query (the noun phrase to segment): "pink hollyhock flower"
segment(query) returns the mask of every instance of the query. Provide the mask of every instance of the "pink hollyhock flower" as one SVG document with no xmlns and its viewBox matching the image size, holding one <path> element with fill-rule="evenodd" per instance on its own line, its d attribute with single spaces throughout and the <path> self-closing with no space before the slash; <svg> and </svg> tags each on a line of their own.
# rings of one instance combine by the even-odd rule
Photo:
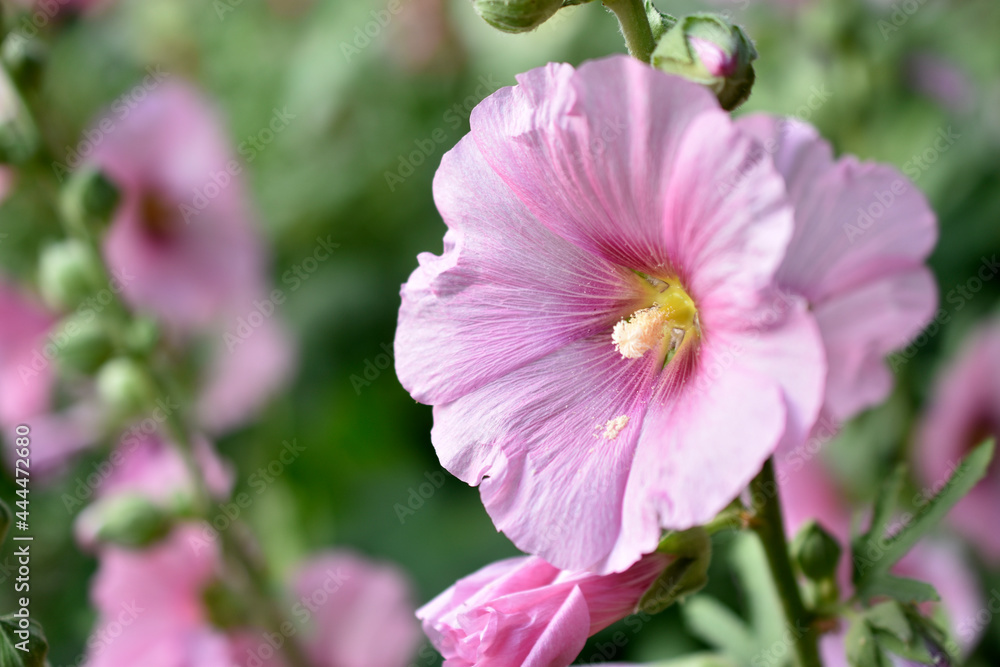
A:
<svg viewBox="0 0 1000 667">
<path fill-rule="evenodd" d="M 329 552 L 312 558 L 301 566 L 293 581 L 293 590 L 301 609 L 309 611 L 311 625 L 303 631 L 306 647 L 315 667 L 408 667 L 420 642 L 420 629 L 414 617 L 415 606 L 409 581 L 405 575 L 393 566 L 373 563 L 346 552 Z"/>
<path fill-rule="evenodd" d="M 583 648 L 588 637 L 634 612 L 643 595 L 663 572 L 672 557 L 653 552 L 625 572 L 607 575 L 562 571 L 537 557 L 517 557 L 494 563 L 461 580 L 416 612 L 429 638 L 445 658 L 445 667 L 505 667 L 513 664 L 528 667 L 557 667 L 570 665 Z"/>
<path fill-rule="evenodd" d="M 810 126 L 794 120 L 754 114 L 738 120 L 739 127 L 759 138 L 783 178 L 795 212 L 795 230 L 776 278 L 782 289 L 807 299 L 819 325 L 829 362 L 824 409 L 835 423 L 841 423 L 863 409 L 883 401 L 891 391 L 893 376 L 883 360 L 886 355 L 907 345 L 929 321 L 937 305 L 937 290 L 934 278 L 924 264 L 937 239 L 936 219 L 923 194 L 900 171 L 885 165 L 858 162 L 853 156 L 834 160 L 830 145 Z M 743 187 L 742 183 L 729 183 L 725 187 Z"/>
<path fill-rule="evenodd" d="M 815 324 L 800 302 L 774 314 L 772 283 L 793 227 L 781 180 L 769 163 L 751 160 L 759 147 L 738 128 L 704 87 L 658 72 L 632 58 L 615 56 L 573 67 L 553 64 L 521 75 L 517 87 L 501 89 L 473 110 L 471 133 L 444 157 L 434 183 L 435 200 L 448 228 L 443 255 L 421 254 L 419 267 L 404 286 L 395 349 L 400 381 L 417 400 L 435 406 L 432 440 L 444 466 L 464 481 L 478 485 L 493 522 L 521 548 L 563 568 L 621 572 L 657 546 L 663 528 L 682 529 L 707 522 L 742 490 L 785 436 L 798 443 L 813 425 L 821 400 L 825 361 Z M 718 182 L 743 177 L 749 186 L 723 194 Z"/>
<path fill-rule="evenodd" d="M 248 639 L 243 633 L 229 633 L 213 627 L 203 601 L 203 592 L 220 574 L 220 557 L 214 541 L 201 549 L 191 549 L 190 540 L 200 540 L 200 526 L 180 526 L 164 541 L 144 550 L 108 548 L 101 551 L 99 568 L 92 587 L 92 600 L 98 611 L 97 627 L 88 642 L 87 667 L 216 667 L 241 663 L 244 657 L 242 649 Z M 258 663 L 270 667 L 280 667 L 280 660 L 276 658 Z"/>
<path fill-rule="evenodd" d="M 853 508 L 819 457 L 796 459 L 794 463 L 779 465 L 776 470 L 787 533 L 791 539 L 807 519 L 814 519 L 839 541 L 844 550 L 838 570 L 838 579 L 843 589 L 850 590 L 851 568 L 849 549 Z M 897 575 L 929 582 L 934 585 L 941 597 L 941 603 L 950 621 L 961 650 L 967 652 L 976 645 L 983 627 L 976 628 L 968 622 L 982 607 L 982 595 L 971 566 L 956 544 L 936 539 L 926 539 L 918 544 L 893 567 L 892 572 Z M 844 646 L 846 627 L 821 638 L 821 649 L 825 665 L 829 667 L 848 667 Z M 931 605 L 925 605 L 925 614 L 932 610 Z"/>
<path fill-rule="evenodd" d="M 1000 323 L 992 322 L 976 331 L 963 346 L 961 354 L 944 373 L 937 384 L 932 401 L 920 429 L 915 454 L 915 466 L 926 486 L 924 491 L 929 497 L 940 488 L 971 449 L 990 436 L 1000 441 Z M 949 522 L 976 545 L 983 555 L 995 564 L 1000 563 L 1000 531 L 996 530 L 996 514 L 1000 501 L 1000 458 L 994 457 L 986 477 L 947 515 Z"/>
<path fill-rule="evenodd" d="M 108 265 L 121 280 L 124 298 L 137 310 L 151 312 L 178 334 L 207 333 L 218 337 L 218 347 L 199 402 L 201 424 L 216 433 L 244 421 L 289 378 L 294 362 L 293 344 L 276 316 L 265 317 L 247 339 L 234 346 L 222 341 L 240 316 L 256 313 L 257 305 L 271 292 L 266 286 L 265 256 L 241 179 L 242 165 L 235 160 L 216 112 L 189 85 L 159 81 L 144 101 L 114 120 L 114 132 L 102 132 L 93 159 L 122 190 L 122 201 L 105 238 L 104 251 Z"/>
<path fill-rule="evenodd" d="M 264 254 L 239 174 L 242 165 L 235 161 L 222 124 L 215 111 L 189 85 L 169 81 L 159 82 L 137 106 L 106 117 L 114 124 L 113 132 L 103 132 L 91 159 L 122 189 L 122 201 L 103 242 L 105 256 L 111 271 L 124 276 L 123 295 L 134 308 L 146 310 L 181 330 L 205 326 L 231 307 L 233 300 L 259 294 L 265 272 Z"/>
</svg>

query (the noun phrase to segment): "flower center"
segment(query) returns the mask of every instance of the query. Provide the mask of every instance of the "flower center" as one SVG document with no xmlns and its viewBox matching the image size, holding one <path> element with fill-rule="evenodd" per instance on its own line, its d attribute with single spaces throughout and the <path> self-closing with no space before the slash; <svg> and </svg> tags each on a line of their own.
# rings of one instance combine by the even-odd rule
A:
<svg viewBox="0 0 1000 667">
<path fill-rule="evenodd" d="M 659 346 L 661 342 L 666 342 L 664 353 L 668 362 L 676 350 L 688 340 L 701 335 L 697 309 L 693 301 L 676 279 L 666 281 L 640 274 L 648 288 L 650 305 L 636 311 L 616 324 L 612 332 L 612 339 L 615 349 L 624 358 L 633 359 L 642 357 L 646 352 Z"/>
<path fill-rule="evenodd" d="M 174 208 L 156 191 L 148 189 L 142 192 L 139 204 L 139 214 L 143 230 L 155 241 L 163 242 L 171 239 L 176 235 L 177 219 Z"/>
</svg>

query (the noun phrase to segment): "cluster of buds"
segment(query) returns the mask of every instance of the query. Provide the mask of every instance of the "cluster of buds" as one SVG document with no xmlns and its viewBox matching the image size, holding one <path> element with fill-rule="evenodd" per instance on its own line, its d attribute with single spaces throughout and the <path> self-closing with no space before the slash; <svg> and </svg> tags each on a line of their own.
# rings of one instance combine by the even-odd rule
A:
<svg viewBox="0 0 1000 667">
<path fill-rule="evenodd" d="M 724 109 L 731 110 L 742 104 L 749 97 L 755 78 L 752 62 L 757 58 L 757 53 L 751 40 L 741 28 L 720 15 L 705 13 L 694 14 L 677 19 L 659 12 L 650 1 L 646 0 L 645 11 L 655 47 L 649 59 L 651 65 L 664 72 L 683 77 L 707 87 L 713 91 Z M 518 33 L 534 30 L 564 7 L 589 2 L 593 0 L 473 0 L 474 9 L 492 26 L 507 33 Z"/>
</svg>

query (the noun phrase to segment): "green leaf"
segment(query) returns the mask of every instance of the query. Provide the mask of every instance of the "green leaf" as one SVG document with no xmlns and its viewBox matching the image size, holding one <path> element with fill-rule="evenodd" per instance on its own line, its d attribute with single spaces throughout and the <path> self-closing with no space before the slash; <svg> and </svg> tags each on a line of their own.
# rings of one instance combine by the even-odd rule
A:
<svg viewBox="0 0 1000 667">
<path fill-rule="evenodd" d="M 915 636 L 910 620 L 900 603 L 895 601 L 887 601 L 869 609 L 864 615 L 867 622 L 874 630 L 884 632 L 898 639 L 905 644 L 911 644 Z"/>
<path fill-rule="evenodd" d="M 651 29 L 654 41 L 659 41 L 663 34 L 677 23 L 677 19 L 656 9 L 651 0 L 644 0 L 644 7 Z"/>
<path fill-rule="evenodd" d="M 746 657 L 754 655 L 756 651 L 756 641 L 750 628 L 734 612 L 717 600 L 703 595 L 689 600 L 682 609 L 686 624 L 691 633 L 708 644 L 735 657 Z"/>
<path fill-rule="evenodd" d="M 853 667 L 889 667 L 888 660 L 876 641 L 874 633 L 871 627 L 862 617 L 852 623 L 847 633 L 845 641 L 846 652 L 849 664 Z"/>
<path fill-rule="evenodd" d="M 928 583 L 908 578 L 894 576 L 887 573 L 883 573 L 866 579 L 864 588 L 858 591 L 859 595 L 866 599 L 883 596 L 890 597 L 901 602 L 912 603 L 931 601 L 940 601 L 940 597 L 934 587 Z"/>
<path fill-rule="evenodd" d="M 27 628 L 22 627 L 22 618 L 11 614 L 0 617 L 0 667 L 47 667 L 46 657 L 48 650 L 48 643 L 39 624 L 33 620 L 28 621 Z"/>
<path fill-rule="evenodd" d="M 994 444 L 991 440 L 982 444 L 965 457 L 944 486 L 936 495 L 919 508 L 915 516 L 903 515 L 903 526 L 894 536 L 882 538 L 884 533 L 869 531 L 865 539 L 867 548 L 876 547 L 873 558 L 869 559 L 871 566 L 867 571 L 860 571 L 857 582 L 859 589 L 865 589 L 865 580 L 887 571 L 896 563 L 958 502 L 982 479 L 986 472 L 994 450 Z M 877 503 L 876 512 L 881 520 L 886 510 L 882 505 Z M 885 529 L 873 521 L 873 528 Z"/>
<path fill-rule="evenodd" d="M 901 464 L 896 467 L 879 490 L 874 504 L 872 518 L 866 532 L 852 539 L 852 554 L 854 566 L 852 577 L 854 584 L 858 583 L 866 573 L 865 569 L 858 568 L 860 563 L 865 562 L 863 557 L 867 547 L 873 542 L 875 537 L 884 535 L 892 518 L 905 479 L 906 467 Z"/>
</svg>

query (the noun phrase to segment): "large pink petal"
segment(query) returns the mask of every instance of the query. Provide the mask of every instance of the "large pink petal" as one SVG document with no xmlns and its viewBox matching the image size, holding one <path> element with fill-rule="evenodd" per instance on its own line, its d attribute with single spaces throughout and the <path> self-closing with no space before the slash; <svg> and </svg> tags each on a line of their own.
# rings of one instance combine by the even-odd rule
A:
<svg viewBox="0 0 1000 667">
<path fill-rule="evenodd" d="M 639 284 L 635 276 L 572 245 L 544 228 L 486 164 L 473 141 L 468 136 L 445 156 L 435 179 L 435 200 L 449 228 L 442 257 L 422 253 L 419 266 L 402 290 L 403 300 L 395 344 L 396 368 L 402 383 L 417 400 L 434 404 L 453 400 L 572 342 L 601 331 L 609 332 L 616 321 L 633 310 Z"/>
<path fill-rule="evenodd" d="M 480 485 L 483 501 L 498 528 L 523 550 L 535 553 L 562 569 L 584 569 L 600 563 L 618 539 L 622 511 L 621 500 L 652 385 L 660 376 L 659 362 L 650 358 L 623 361 L 607 334 L 572 343 L 451 403 L 436 407 L 432 439 L 444 466 L 463 481 Z M 613 439 L 604 438 L 605 423 L 623 415 L 629 420 Z M 642 554 L 635 550 L 633 562 Z"/>
<path fill-rule="evenodd" d="M 936 304 L 936 282 L 928 269 L 916 267 L 829 298 L 814 308 L 815 315 L 821 329 L 829 360 L 826 404 L 831 416 L 840 423 L 861 410 L 883 401 L 892 389 L 893 376 L 883 359 L 887 354 L 906 345 L 912 337 L 932 317 Z"/>
<path fill-rule="evenodd" d="M 812 127 L 796 121 L 763 115 L 752 115 L 739 120 L 740 127 L 756 135 L 773 154 L 774 163 L 785 178 L 788 192 L 795 210 L 796 226 L 778 277 L 780 282 L 816 303 L 860 284 L 922 265 L 937 240 L 936 219 L 924 196 L 902 173 L 886 165 L 862 163 L 848 157 L 835 162 L 829 146 Z"/>
</svg>

